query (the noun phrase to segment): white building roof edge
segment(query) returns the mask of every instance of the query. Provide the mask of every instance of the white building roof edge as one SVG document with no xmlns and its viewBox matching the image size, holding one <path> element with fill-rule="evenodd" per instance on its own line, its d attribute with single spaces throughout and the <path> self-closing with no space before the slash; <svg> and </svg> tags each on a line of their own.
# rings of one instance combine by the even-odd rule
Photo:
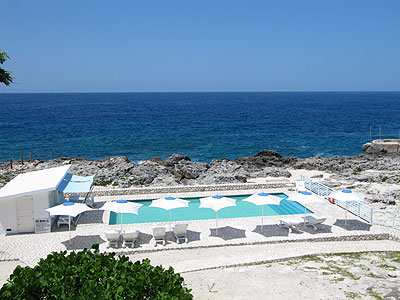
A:
<svg viewBox="0 0 400 300">
<path fill-rule="evenodd" d="M 49 192 L 55 190 L 64 178 L 67 173 L 71 167 L 71 165 L 66 165 L 64 166 L 40 170 L 38 171 L 28 172 L 17 176 L 8 183 L 2 188 L 0 190 L 0 201 L 5 199 L 17 197 L 44 192 Z"/>
</svg>

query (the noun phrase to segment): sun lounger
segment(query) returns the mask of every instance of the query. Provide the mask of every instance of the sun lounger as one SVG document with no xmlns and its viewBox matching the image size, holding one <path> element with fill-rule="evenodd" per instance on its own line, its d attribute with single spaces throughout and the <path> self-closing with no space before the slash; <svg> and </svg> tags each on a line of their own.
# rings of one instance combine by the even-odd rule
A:
<svg viewBox="0 0 400 300">
<path fill-rule="evenodd" d="M 305 220 L 305 224 L 313 227 L 316 232 L 318 230 L 317 225 L 320 224 L 321 224 L 326 221 L 326 218 L 316 218 L 312 216 L 308 216 L 304 217 L 301 217 Z"/>
<path fill-rule="evenodd" d="M 307 191 L 307 189 L 305 187 L 305 182 L 303 181 L 297 181 L 295 182 L 296 186 L 296 192 L 300 193 L 301 192 Z"/>
<path fill-rule="evenodd" d="M 305 222 L 300 218 L 283 218 L 285 219 L 280 219 L 280 223 L 279 225 L 284 228 L 291 229 L 293 233 L 293 231 L 298 231 L 296 227 L 297 226 L 302 223 Z"/>
<path fill-rule="evenodd" d="M 135 231 L 126 231 L 122 233 L 122 237 L 124 245 L 124 247 L 134 247 L 134 244 L 138 237 L 140 232 L 139 230 Z"/>
<path fill-rule="evenodd" d="M 158 242 L 162 242 L 164 246 L 165 244 L 166 246 L 166 242 L 165 237 L 166 231 L 165 227 L 157 227 L 153 228 L 153 236 L 155 240 L 155 245 L 156 247 Z"/>
<path fill-rule="evenodd" d="M 188 224 L 177 224 L 173 227 L 173 231 L 176 238 L 177 242 L 179 242 L 179 240 L 183 240 L 187 243 L 188 242 L 187 235 L 187 230 Z"/>
<path fill-rule="evenodd" d="M 111 231 L 106 231 L 104 232 L 107 240 L 108 242 L 107 248 L 109 248 L 111 246 L 116 248 L 118 245 L 120 237 L 120 232 L 113 230 L 109 230 Z"/>
</svg>

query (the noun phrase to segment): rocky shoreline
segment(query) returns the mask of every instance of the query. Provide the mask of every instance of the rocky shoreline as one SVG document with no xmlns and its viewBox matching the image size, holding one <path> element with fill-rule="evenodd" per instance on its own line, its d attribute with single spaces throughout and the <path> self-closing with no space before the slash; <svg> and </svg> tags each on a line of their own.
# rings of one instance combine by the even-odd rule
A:
<svg viewBox="0 0 400 300">
<path fill-rule="evenodd" d="M 222 159 L 214 159 L 208 163 L 191 161 L 189 157 L 178 154 L 174 154 L 163 161 L 160 157 L 154 157 L 140 164 L 135 163 L 123 156 L 117 156 L 96 160 L 63 157 L 45 161 L 37 159 L 23 164 L 14 162 L 13 169 L 5 162 L 0 162 L 0 188 L 18 174 L 72 163 L 71 173 L 82 175 L 97 174 L 95 185 L 110 188 L 123 188 L 149 186 L 169 186 L 237 183 L 246 183 L 250 178 L 271 177 L 291 177 L 290 169 L 318 170 L 330 173 L 329 180 L 321 179 L 327 186 L 338 187 L 341 182 L 348 186 L 357 187 L 363 186 L 367 183 L 382 183 L 394 185 L 390 194 L 381 195 L 379 200 L 379 193 L 372 193 L 378 197 L 376 201 L 384 201 L 392 204 L 400 193 L 395 191 L 400 181 L 400 154 L 396 153 L 369 152 L 351 157 L 338 157 L 334 158 L 318 157 L 312 157 L 304 159 L 293 157 L 284 157 L 276 151 L 268 150 L 262 150 L 253 156 L 247 157 L 241 157 L 234 160 Z"/>
</svg>

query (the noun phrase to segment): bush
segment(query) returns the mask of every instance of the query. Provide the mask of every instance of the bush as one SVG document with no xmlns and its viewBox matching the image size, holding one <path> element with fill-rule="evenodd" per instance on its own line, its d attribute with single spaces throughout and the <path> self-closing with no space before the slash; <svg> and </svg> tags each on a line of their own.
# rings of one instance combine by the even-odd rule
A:
<svg viewBox="0 0 400 300">
<path fill-rule="evenodd" d="M 184 280 L 179 274 L 175 274 L 173 268 L 166 270 L 160 266 L 154 267 L 150 265 L 150 261 L 147 259 L 133 263 L 125 256 L 116 258 L 114 253 L 100 253 L 96 244 L 93 251 L 85 249 L 79 252 L 71 252 L 68 256 L 66 251 L 57 253 L 53 252 L 39 262 L 34 268 L 17 266 L 6 283 L 0 290 L 0 299 L 193 299 L 189 289 L 183 286 Z"/>
</svg>

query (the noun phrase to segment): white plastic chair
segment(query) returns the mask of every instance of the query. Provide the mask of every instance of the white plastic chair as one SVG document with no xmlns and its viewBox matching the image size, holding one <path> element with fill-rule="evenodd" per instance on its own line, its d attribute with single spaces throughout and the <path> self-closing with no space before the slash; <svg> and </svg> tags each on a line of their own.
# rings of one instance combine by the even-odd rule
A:
<svg viewBox="0 0 400 300">
<path fill-rule="evenodd" d="M 175 237 L 177 241 L 178 242 L 183 239 L 187 244 L 188 241 L 187 236 L 187 232 L 188 224 L 176 224 L 173 228 L 173 230 Z"/>
<path fill-rule="evenodd" d="M 138 230 L 134 231 L 126 231 L 122 233 L 123 244 L 124 242 L 124 247 L 134 247 L 136 241 L 139 235 L 140 231 Z"/>
<path fill-rule="evenodd" d="M 113 230 L 109 230 L 111 231 L 106 231 L 104 232 L 107 240 L 108 242 L 107 248 L 109 248 L 111 246 L 117 248 L 118 246 L 119 241 L 120 237 L 120 232 Z"/>
<path fill-rule="evenodd" d="M 158 242 L 162 242 L 164 246 L 165 245 L 166 245 L 165 235 L 166 233 L 166 228 L 164 227 L 157 227 L 153 228 L 153 236 L 155 240 L 155 245 L 156 247 Z"/>
</svg>

